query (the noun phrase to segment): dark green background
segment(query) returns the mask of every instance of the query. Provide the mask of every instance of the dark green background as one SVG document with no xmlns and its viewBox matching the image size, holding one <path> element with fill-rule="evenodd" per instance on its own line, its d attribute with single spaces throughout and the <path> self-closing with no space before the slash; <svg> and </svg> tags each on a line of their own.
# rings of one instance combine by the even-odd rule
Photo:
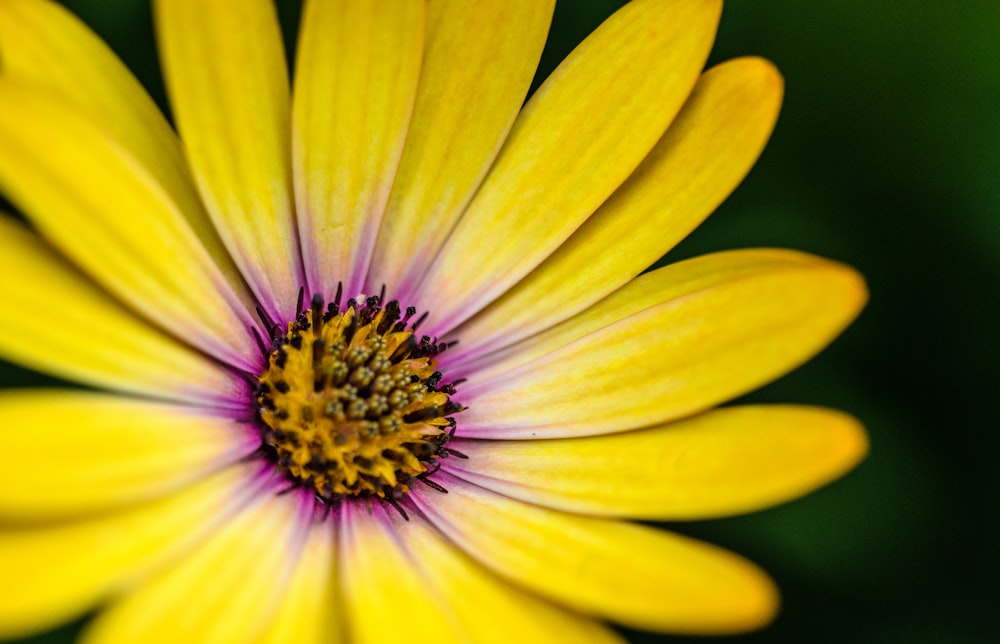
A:
<svg viewBox="0 0 1000 644">
<path fill-rule="evenodd" d="M 746 246 L 788 246 L 851 262 L 868 277 L 872 302 L 852 328 L 813 362 L 747 398 L 757 401 L 818 403 L 848 410 L 863 420 L 871 434 L 871 455 L 855 472 L 818 493 L 776 509 L 740 518 L 672 526 L 750 556 L 771 572 L 783 590 L 784 608 L 774 625 L 731 642 L 1000 642 L 996 616 L 997 588 L 998 430 L 994 408 L 998 395 L 1000 246 L 1000 4 L 994 0 L 943 2 L 903 0 L 773 0 L 765 2 L 732 2 L 726 8 L 712 61 L 753 53 L 773 60 L 786 76 L 786 98 L 782 117 L 768 149 L 746 182 L 714 216 L 666 259 L 670 261 L 709 251 Z M 112 44 L 162 104 L 163 93 L 152 42 L 149 12 L 143 1 L 67 0 L 67 4 Z M 539 75 L 544 75 L 621 1 L 562 0 Z M 50 381 L 12 366 L 0 365 L 0 386 L 36 384 Z M 297 3 L 279 3 L 292 38 Z M 26 641 L 67 641 L 76 626 Z M 662 641 L 642 634 L 629 633 L 636 642 Z"/>
</svg>

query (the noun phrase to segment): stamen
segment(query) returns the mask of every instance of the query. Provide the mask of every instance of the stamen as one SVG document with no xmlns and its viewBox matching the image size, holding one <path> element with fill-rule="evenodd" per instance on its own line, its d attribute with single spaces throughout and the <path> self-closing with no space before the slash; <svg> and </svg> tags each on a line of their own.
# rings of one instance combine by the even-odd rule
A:
<svg viewBox="0 0 1000 644">
<path fill-rule="evenodd" d="M 415 479 L 442 493 L 447 490 L 428 479 L 437 469 L 439 459 L 459 453 L 444 447 L 455 433 L 454 414 L 465 408 L 450 399 L 455 393 L 454 383 L 443 383 L 444 375 L 435 369 L 435 356 L 449 346 L 425 335 L 417 342 L 413 330 L 426 316 L 406 328 L 416 309 L 408 307 L 404 313 L 396 300 L 383 305 L 384 285 L 379 296 L 359 295 L 348 300 L 346 310 L 339 309 L 343 286 L 339 285 L 335 299 L 324 309 L 323 296 L 316 295 L 304 310 L 304 291 L 300 291 L 297 318 L 288 323 L 284 334 L 274 329 L 267 367 L 256 383 L 256 400 L 265 451 L 276 466 L 285 471 L 294 486 L 310 487 L 318 499 L 330 506 L 350 497 L 373 497 L 394 507 L 405 519 L 409 519 L 397 499 L 408 492 Z"/>
</svg>

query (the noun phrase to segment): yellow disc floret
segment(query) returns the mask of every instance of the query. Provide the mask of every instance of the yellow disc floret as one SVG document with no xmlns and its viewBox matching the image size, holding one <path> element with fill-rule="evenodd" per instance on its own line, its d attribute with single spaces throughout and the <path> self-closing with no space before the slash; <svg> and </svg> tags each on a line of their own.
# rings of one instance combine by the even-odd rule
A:
<svg viewBox="0 0 1000 644">
<path fill-rule="evenodd" d="M 449 398 L 455 388 L 440 385 L 441 374 L 435 371 L 434 355 L 443 348 L 425 337 L 418 342 L 406 323 L 413 309 L 401 321 L 399 305 L 392 301 L 382 309 L 380 297 L 350 299 L 344 313 L 333 303 L 325 313 L 320 299 L 314 299 L 312 307 L 288 324 L 286 333 L 275 338 L 268 355 L 268 366 L 259 379 L 257 399 L 265 444 L 272 449 L 278 466 L 299 484 L 311 486 L 322 500 L 334 502 L 347 497 L 374 496 L 390 500 L 408 491 L 412 481 L 433 472 L 434 461 L 449 451 L 444 447 L 454 430 L 454 420 L 447 416 L 462 409 Z"/>
</svg>

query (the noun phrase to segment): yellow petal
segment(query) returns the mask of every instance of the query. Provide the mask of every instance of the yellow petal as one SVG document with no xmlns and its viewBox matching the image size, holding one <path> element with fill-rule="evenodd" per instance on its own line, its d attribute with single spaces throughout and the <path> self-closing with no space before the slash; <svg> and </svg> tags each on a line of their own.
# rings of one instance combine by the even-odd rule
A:
<svg viewBox="0 0 1000 644">
<path fill-rule="evenodd" d="M 0 356 L 31 368 L 93 385 L 158 397 L 224 406 L 247 397 L 246 388 L 233 374 L 136 317 L 85 278 L 36 236 L 9 217 L 0 215 L 0 274 L 11 277 L 0 282 Z"/>
<path fill-rule="evenodd" d="M 166 85 L 187 156 L 203 199 L 224 243 L 266 311 L 282 319 L 294 317 L 296 300 L 302 279 L 291 192 L 289 90 L 281 35 L 272 3 L 266 0 L 162 0 L 154 3 L 157 34 Z"/>
<path fill-rule="evenodd" d="M 626 283 L 656 261 L 709 215 L 743 179 L 764 147 L 776 121 L 782 97 L 782 78 L 770 63 L 757 57 L 731 60 L 705 73 L 671 126 L 636 171 L 556 252 L 496 301 L 454 333 L 461 339 L 457 352 L 480 351 L 529 336 L 575 314 Z"/>
<path fill-rule="evenodd" d="M 344 624 L 336 591 L 337 587 L 333 557 L 335 535 L 333 522 L 327 521 L 312 526 L 301 556 L 272 623 L 258 641 L 262 644 L 335 644 L 343 641 Z"/>
<path fill-rule="evenodd" d="M 397 1 L 389 11 L 383 3 L 372 0 L 313 0 L 305 3 L 296 66 L 293 130 L 296 190 L 302 252 L 308 280 L 314 292 L 332 292 L 341 280 L 350 295 L 362 290 L 372 251 L 405 142 L 420 73 L 425 31 L 425 3 L 421 0 Z"/>
<path fill-rule="evenodd" d="M 629 176 L 659 139 L 691 91 L 711 47 L 721 8 L 719 0 L 636 0 L 618 11 L 571 53 L 539 89 L 519 115 L 492 169 L 429 271 L 421 291 L 422 300 L 434 301 L 430 321 L 432 330 L 443 331 L 466 319 L 523 277 L 557 247 Z"/>
<path fill-rule="evenodd" d="M 751 250 L 720 253 L 684 262 L 644 275 L 595 307 L 551 330 L 526 349 L 527 359 L 536 353 L 542 356 L 525 363 L 514 346 L 507 365 L 499 358 L 492 377 L 471 376 L 462 389 L 462 402 L 470 407 L 462 414 L 461 435 L 471 437 L 510 438 L 560 437 L 613 432 L 647 426 L 692 414 L 749 391 L 795 368 L 829 343 L 859 313 L 867 294 L 861 277 L 849 267 L 792 251 Z"/>
<path fill-rule="evenodd" d="M 247 295 L 239 275 L 200 202 L 176 136 L 159 110 L 140 84 L 113 52 L 82 22 L 60 5 L 46 0 L 6 0 L 0 4 L 0 57 L 5 77 L 23 79 L 56 92 L 65 100 L 103 126 L 107 134 L 126 150 L 170 196 L 230 283 L 241 296 Z"/>
<path fill-rule="evenodd" d="M 51 390 L 21 391 L 0 391 L 0 460 L 0 516 L 10 519 L 48 519 L 116 509 L 133 502 L 158 498 L 231 463 L 256 449 L 260 438 L 246 426 L 224 418 L 210 416 L 206 410 L 95 393 Z"/>
<path fill-rule="evenodd" d="M 450 459 L 447 466 L 464 478 L 508 496 L 562 510 L 606 516 L 669 520 L 705 519 L 758 510 L 799 497 L 840 476 L 859 462 L 868 448 L 864 431 L 855 419 L 838 412 L 817 408 L 788 406 L 728 407 L 659 427 L 597 437 L 532 441 L 454 441 L 454 447 L 469 456 L 469 460 Z"/>
<path fill-rule="evenodd" d="M 553 0 L 434 0 L 428 4 L 428 31 L 421 76 L 408 135 L 379 235 L 368 281 L 374 289 L 385 283 L 396 297 L 410 300 L 410 292 L 429 265 L 488 170 L 523 103 L 543 48 L 553 9 Z"/>
<path fill-rule="evenodd" d="M 220 360 L 247 369 L 253 369 L 255 346 L 246 329 L 251 322 L 245 306 L 198 239 L 170 197 L 142 165 L 103 131 L 102 127 L 53 94 L 0 75 L 0 186 L 10 200 L 19 206 L 47 239 L 105 288 L 150 319 Z M 25 279 L 26 275 L 18 272 L 16 279 Z"/>
<path fill-rule="evenodd" d="M 510 642 L 621 642 L 621 638 L 593 620 L 571 613 L 504 581 L 472 559 L 453 544 L 418 513 L 412 513 L 407 522 L 397 515 L 389 515 L 390 528 L 398 537 L 395 543 L 406 552 L 411 566 L 415 567 L 425 584 L 424 593 L 434 596 L 453 620 L 461 634 L 460 641 L 503 644 Z"/>
<path fill-rule="evenodd" d="M 87 644 L 134 642 L 162 643 L 195 642 L 224 644 L 254 641 L 273 614 L 286 587 L 298 555 L 309 518 L 300 506 L 300 497 L 270 495 L 233 517 L 173 567 L 128 593 L 92 621 L 81 640 Z"/>
<path fill-rule="evenodd" d="M 369 510 L 361 505 L 343 504 L 341 511 L 339 550 L 339 565 L 344 611 L 348 618 L 350 633 L 348 640 L 359 644 L 409 641 L 448 642 L 462 641 L 461 632 L 448 611 L 449 607 L 429 593 L 427 583 L 403 548 L 383 507 L 377 504 Z"/>
<path fill-rule="evenodd" d="M 0 534 L 0 567 L 6 580 L 17 580 L 15 585 L 5 587 L 0 605 L 0 637 L 8 638 L 43 629 L 80 614 L 113 592 L 125 588 L 172 561 L 187 551 L 237 509 L 255 489 L 247 483 L 257 467 L 245 465 L 228 469 L 175 495 L 128 511 L 79 522 L 18 529 L 7 526 Z"/>
<path fill-rule="evenodd" d="M 434 478 L 448 489 L 448 493 L 412 494 L 421 511 L 455 543 L 504 578 L 573 609 L 641 629 L 680 633 L 718 634 L 744 631 L 762 626 L 773 617 L 777 607 L 777 591 L 767 576 L 751 563 L 724 550 L 660 530 L 620 522 L 567 514 L 528 504 L 496 494 L 440 471 Z"/>
</svg>

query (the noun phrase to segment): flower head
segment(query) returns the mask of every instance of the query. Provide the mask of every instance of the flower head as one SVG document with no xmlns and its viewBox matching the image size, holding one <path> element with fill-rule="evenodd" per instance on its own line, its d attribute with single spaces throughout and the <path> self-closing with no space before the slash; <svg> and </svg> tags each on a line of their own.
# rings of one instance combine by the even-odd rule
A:
<svg viewBox="0 0 1000 644">
<path fill-rule="evenodd" d="M 548 0 L 306 0 L 291 83 L 274 8 L 267 0 L 156 0 L 157 38 L 177 133 L 119 60 L 75 17 L 49 0 L 6 0 L 0 4 L 0 189 L 30 222 L 0 218 L 0 356 L 96 389 L 16 390 L 0 394 L 0 637 L 30 633 L 104 605 L 84 634 L 88 641 L 615 641 L 603 620 L 663 632 L 725 633 L 760 627 L 776 613 L 777 593 L 764 572 L 735 554 L 629 520 L 703 519 L 755 510 L 804 494 L 851 468 L 865 452 L 864 432 L 839 412 L 800 406 L 716 406 L 791 370 L 831 341 L 863 307 L 866 289 L 854 270 L 791 250 L 759 249 L 716 253 L 641 274 L 711 212 L 747 173 L 770 133 L 781 101 L 782 79 L 766 60 L 738 58 L 703 72 L 722 6 L 718 0 L 633 0 L 576 48 L 523 106 L 553 13 Z"/>
</svg>

